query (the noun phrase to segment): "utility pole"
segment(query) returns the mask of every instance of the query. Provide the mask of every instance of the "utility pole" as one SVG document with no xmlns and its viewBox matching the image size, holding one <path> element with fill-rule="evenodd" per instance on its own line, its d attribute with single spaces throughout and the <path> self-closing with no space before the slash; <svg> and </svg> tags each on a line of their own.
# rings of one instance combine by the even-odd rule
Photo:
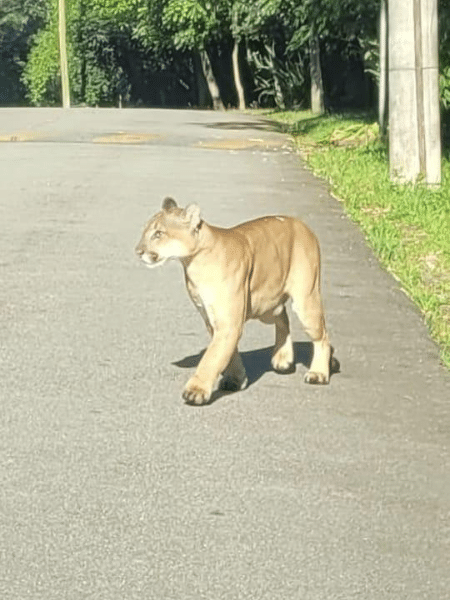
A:
<svg viewBox="0 0 450 600">
<path fill-rule="evenodd" d="M 387 130 L 387 112 L 388 85 L 387 68 L 388 64 L 387 57 L 388 41 L 387 28 L 387 0 L 381 0 L 379 22 L 379 59 L 380 69 L 378 93 L 378 119 L 381 135 L 383 139 L 386 138 Z"/>
<path fill-rule="evenodd" d="M 438 61 L 438 35 L 437 0 L 389 0 L 388 5 L 389 66 L 389 121 L 390 163 L 391 179 L 397 182 L 418 182 L 422 180 L 429 185 L 439 185 L 441 180 L 441 154 Z"/>
<path fill-rule="evenodd" d="M 60 59 L 61 83 L 63 108 L 70 108 L 70 95 L 68 71 L 66 36 L 66 34 L 65 0 L 59 0 L 59 37 Z"/>
</svg>

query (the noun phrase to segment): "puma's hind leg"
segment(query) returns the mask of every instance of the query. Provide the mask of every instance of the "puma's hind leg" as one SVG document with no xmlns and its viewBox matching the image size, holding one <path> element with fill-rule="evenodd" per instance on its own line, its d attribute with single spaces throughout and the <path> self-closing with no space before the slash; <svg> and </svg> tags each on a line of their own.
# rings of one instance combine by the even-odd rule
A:
<svg viewBox="0 0 450 600">
<path fill-rule="evenodd" d="M 306 383 L 315 384 L 328 384 L 330 377 L 331 348 L 325 326 L 325 321 L 320 293 L 316 285 L 311 292 L 303 297 L 299 297 L 293 294 L 293 308 L 311 339 L 313 343 L 313 355 L 311 364 L 309 370 L 306 374 L 304 379 Z"/>
</svg>

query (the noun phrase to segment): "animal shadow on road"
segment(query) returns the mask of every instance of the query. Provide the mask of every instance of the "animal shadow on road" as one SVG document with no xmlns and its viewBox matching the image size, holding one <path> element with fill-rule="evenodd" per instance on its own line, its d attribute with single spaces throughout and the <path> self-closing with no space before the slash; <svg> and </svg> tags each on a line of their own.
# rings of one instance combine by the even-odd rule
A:
<svg viewBox="0 0 450 600">
<path fill-rule="evenodd" d="M 273 346 L 263 348 L 240 352 L 244 366 L 246 370 L 248 379 L 248 388 L 256 382 L 266 373 L 274 370 L 271 364 L 271 359 L 273 351 Z M 312 343 L 308 342 L 294 342 L 294 364 L 292 368 L 287 374 L 295 373 L 296 365 L 300 364 L 307 368 L 311 364 L 313 349 Z M 188 356 L 178 361 L 171 363 L 179 368 L 196 368 L 204 353 L 204 350 L 199 353 Z M 213 403 L 222 397 L 234 392 L 219 389 L 213 393 L 209 404 Z"/>
</svg>

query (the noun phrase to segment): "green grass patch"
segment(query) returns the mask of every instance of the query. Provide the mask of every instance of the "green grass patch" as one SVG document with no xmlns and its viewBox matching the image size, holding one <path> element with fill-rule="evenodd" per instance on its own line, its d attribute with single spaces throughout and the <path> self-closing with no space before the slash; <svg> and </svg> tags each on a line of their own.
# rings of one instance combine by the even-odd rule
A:
<svg viewBox="0 0 450 600">
<path fill-rule="evenodd" d="M 282 125 L 283 129 L 293 135 L 300 151 L 314 172 L 330 181 L 333 194 L 343 203 L 347 213 L 362 229 L 368 242 L 382 263 L 400 282 L 404 290 L 420 308 L 425 318 L 432 336 L 441 348 L 442 361 L 450 370 L 450 159 L 444 158 L 441 189 L 431 189 L 421 185 L 395 185 L 390 181 L 387 148 L 379 139 L 378 127 L 372 118 L 333 116 L 313 117 L 309 111 L 296 112 L 273 112 L 264 114 Z"/>
</svg>

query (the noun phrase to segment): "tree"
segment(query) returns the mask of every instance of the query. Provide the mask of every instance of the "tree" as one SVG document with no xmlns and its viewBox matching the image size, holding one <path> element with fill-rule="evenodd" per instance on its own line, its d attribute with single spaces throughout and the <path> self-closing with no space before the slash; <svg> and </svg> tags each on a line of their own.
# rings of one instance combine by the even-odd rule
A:
<svg viewBox="0 0 450 600">
<path fill-rule="evenodd" d="M 325 41 L 335 38 L 339 38 L 347 43 L 350 52 L 355 47 L 354 40 L 359 40 L 363 37 L 375 37 L 378 10 L 380 0 L 304 0 L 300 3 L 292 0 L 292 22 L 291 27 L 292 35 L 289 45 L 289 49 L 309 47 L 309 54 L 311 85 L 311 96 L 313 112 L 320 114 L 324 109 L 324 92 L 321 65 L 321 40 Z"/>
<path fill-rule="evenodd" d="M 258 92 L 258 101 L 264 103 L 271 103 L 280 108 L 292 106 L 299 91 L 298 83 L 303 84 L 304 78 L 299 72 L 298 66 L 302 64 L 297 54 L 296 60 L 292 63 L 286 49 L 286 25 L 288 24 L 289 4 L 288 0 L 255 0 L 250 3 L 243 0 L 235 0 L 232 4 L 232 22 L 231 29 L 235 53 L 237 56 L 239 47 L 244 46 L 246 50 L 247 69 L 252 71 L 254 83 L 254 90 L 250 90 L 248 97 Z M 239 65 L 236 60 L 234 79 L 238 83 L 242 78 L 236 70 Z"/>
<path fill-rule="evenodd" d="M 126 23 L 134 21 L 137 0 L 67 0 L 67 50 L 72 93 L 75 103 L 84 102 L 90 104 L 113 103 L 121 93 L 126 94 L 127 87 L 125 70 L 119 63 L 117 53 L 117 40 L 131 40 L 131 30 Z M 61 91 L 59 80 L 58 21 L 58 0 L 48 0 L 49 9 L 46 25 L 36 35 L 23 76 L 28 90 L 28 96 L 31 102 L 36 105 L 60 103 Z"/>
<path fill-rule="evenodd" d="M 36 2 L 32 0 L 2 0 L 0 7 L 0 52 L 7 54 L 21 54 L 21 51 L 26 50 L 31 37 L 42 24 L 46 18 L 48 11 L 48 6 L 46 2 Z"/>
<path fill-rule="evenodd" d="M 230 9 L 231 13 L 231 30 L 233 38 L 232 64 L 233 74 L 238 100 L 238 106 L 241 111 L 246 108 L 245 92 L 242 80 L 239 58 L 240 50 L 240 46 L 242 38 L 242 34 L 240 30 L 240 11 L 243 6 L 242 2 L 233 2 Z"/>
<path fill-rule="evenodd" d="M 27 95 L 30 102 L 35 105 L 39 106 L 49 104 L 55 104 L 59 103 L 60 91 L 58 80 L 59 61 L 57 11 L 55 6 L 49 1 L 46 23 L 44 27 L 39 30 L 33 38 L 33 42 L 28 56 L 26 65 L 23 72 L 22 79 L 27 89 Z"/>
<path fill-rule="evenodd" d="M 214 109 L 224 109 L 219 87 L 213 71 L 210 57 L 207 48 L 215 41 L 219 40 L 223 29 L 221 22 L 226 19 L 226 10 L 223 2 L 213 3 L 206 0 L 169 0 L 163 10 L 162 23 L 171 34 L 174 48 L 188 50 L 197 53 L 201 60 L 196 63 L 200 64 L 212 99 Z"/>
<path fill-rule="evenodd" d="M 45 2 L 38 2 L 31 0 L 2 0 L 0 5 L 0 102 L 7 104 L 20 103 L 24 95 L 24 91 L 21 79 L 21 74 L 26 62 L 31 42 L 35 33 L 42 25 L 46 18 L 47 7 Z"/>
<path fill-rule="evenodd" d="M 450 138 L 450 109 L 450 0 L 439 0 L 439 47 L 440 69 L 440 97 L 443 110 L 444 125 Z"/>
<path fill-rule="evenodd" d="M 363 38 L 371 27 L 375 31 L 376 21 L 370 24 L 373 8 L 380 0 L 253 0 L 249 2 L 241 0 L 99 0 L 67 0 L 68 58 L 73 99 L 75 103 L 100 104 L 115 104 L 132 98 L 136 86 L 142 89 L 146 81 L 144 71 L 173 77 L 184 89 L 189 89 L 190 102 L 202 105 L 212 100 L 216 109 L 234 101 L 233 80 L 239 107 L 244 107 L 247 101 L 255 100 L 269 106 L 287 107 L 303 105 L 307 96 L 307 85 L 321 70 L 323 56 L 330 55 L 330 44 L 337 39 L 341 45 L 335 52 L 359 52 L 354 40 Z M 24 75 L 30 101 L 35 104 L 60 104 L 60 90 L 57 32 L 57 0 L 42 0 L 38 3 L 47 6 L 47 15 L 44 25 L 34 38 Z M 324 83 L 317 86 L 323 97 L 327 82 L 326 75 Z M 166 101 L 166 93 L 161 90 L 159 94 L 163 105 Z M 156 102 L 153 92 L 148 102 Z M 26 0 L 2 0 L 11 3 Z"/>
</svg>

